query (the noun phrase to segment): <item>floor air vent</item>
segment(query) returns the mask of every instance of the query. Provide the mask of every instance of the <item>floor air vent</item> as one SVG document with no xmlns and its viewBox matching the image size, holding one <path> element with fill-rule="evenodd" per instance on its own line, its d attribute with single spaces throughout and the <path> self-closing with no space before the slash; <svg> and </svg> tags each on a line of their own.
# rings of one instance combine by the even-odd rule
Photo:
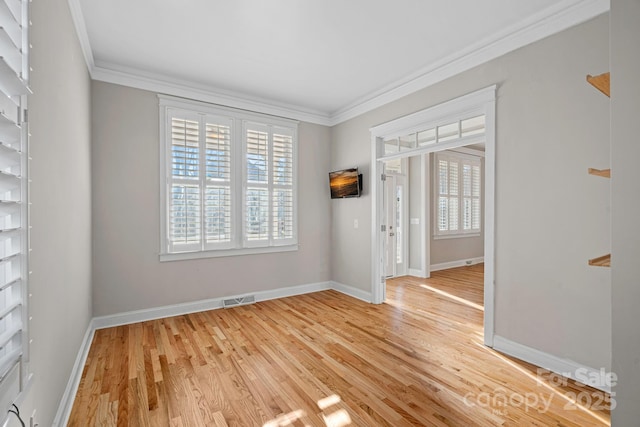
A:
<svg viewBox="0 0 640 427">
<path fill-rule="evenodd" d="M 226 308 L 237 306 L 250 304 L 255 303 L 255 296 L 251 295 L 247 296 L 246 296 L 228 299 L 223 300 L 223 307 Z"/>
</svg>

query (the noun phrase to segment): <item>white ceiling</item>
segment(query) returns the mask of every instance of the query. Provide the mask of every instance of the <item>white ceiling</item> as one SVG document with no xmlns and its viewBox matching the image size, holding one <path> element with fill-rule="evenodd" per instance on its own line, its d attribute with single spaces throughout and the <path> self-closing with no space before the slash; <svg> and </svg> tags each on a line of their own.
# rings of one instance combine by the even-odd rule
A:
<svg viewBox="0 0 640 427">
<path fill-rule="evenodd" d="M 69 0 L 84 52 L 93 78 L 184 96 L 225 103 L 326 124 L 339 122 L 521 46 L 581 22 L 608 10 L 609 0 L 430 0 L 179 0 Z"/>
</svg>

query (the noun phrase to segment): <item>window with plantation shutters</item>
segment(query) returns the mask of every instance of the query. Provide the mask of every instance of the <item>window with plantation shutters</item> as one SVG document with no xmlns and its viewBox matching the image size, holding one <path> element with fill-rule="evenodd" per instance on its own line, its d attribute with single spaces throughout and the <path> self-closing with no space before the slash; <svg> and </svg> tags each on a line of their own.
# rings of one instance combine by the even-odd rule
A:
<svg viewBox="0 0 640 427">
<path fill-rule="evenodd" d="M 232 120 L 225 118 L 170 109 L 169 113 L 170 119 L 170 160 L 168 226 L 168 242 L 170 252 L 181 252 L 198 251 L 229 247 L 232 241 L 231 228 L 231 142 Z"/>
<path fill-rule="evenodd" d="M 479 157 L 447 151 L 434 153 L 435 165 L 435 195 L 436 217 L 434 234 L 436 237 L 470 235 L 479 234 L 481 230 L 481 163 Z"/>
<path fill-rule="evenodd" d="M 245 123 L 244 137 L 246 141 L 246 155 L 245 166 L 246 186 L 244 212 L 245 210 L 245 231 L 244 236 L 248 246 L 268 244 L 272 246 L 290 243 L 294 237 L 293 165 L 294 135 L 290 129 L 282 128 L 254 123 Z"/>
<path fill-rule="evenodd" d="M 29 87 L 29 2 L 25 0 L 0 0 L 0 290 L 0 424 L 6 423 L 7 411 L 25 389 L 30 380 L 27 296 L 28 292 L 29 263 L 29 134 L 27 118 L 28 96 L 31 91 Z"/>
<path fill-rule="evenodd" d="M 191 257 L 216 256 L 297 249 L 295 184 L 297 123 L 291 121 L 161 96 L 160 107 L 162 129 L 161 172 L 166 185 L 161 196 L 163 205 L 163 219 L 161 260 L 185 259 Z"/>
</svg>

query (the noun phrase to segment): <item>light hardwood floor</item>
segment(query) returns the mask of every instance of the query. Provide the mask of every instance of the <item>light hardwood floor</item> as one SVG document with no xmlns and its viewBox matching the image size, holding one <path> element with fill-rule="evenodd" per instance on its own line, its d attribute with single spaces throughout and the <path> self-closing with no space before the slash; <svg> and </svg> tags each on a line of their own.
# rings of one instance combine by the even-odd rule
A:
<svg viewBox="0 0 640 427">
<path fill-rule="evenodd" d="M 70 418 L 69 426 L 356 426 L 496 426 L 609 426 L 608 395 L 573 382 L 561 386 L 558 376 L 538 375 L 535 367 L 495 352 L 482 344 L 482 265 L 434 272 L 431 279 L 399 278 L 388 281 L 387 304 L 371 305 L 331 290 L 234 308 L 210 311 L 100 330 L 95 335 Z"/>
</svg>

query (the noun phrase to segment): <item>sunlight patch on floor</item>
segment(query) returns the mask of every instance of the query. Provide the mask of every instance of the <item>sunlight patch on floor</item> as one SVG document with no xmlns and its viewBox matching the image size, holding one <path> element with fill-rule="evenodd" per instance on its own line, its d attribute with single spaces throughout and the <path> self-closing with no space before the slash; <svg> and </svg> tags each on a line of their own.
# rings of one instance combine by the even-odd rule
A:
<svg viewBox="0 0 640 427">
<path fill-rule="evenodd" d="M 329 427 L 343 427 L 351 424 L 352 421 L 348 412 L 344 409 L 338 409 L 327 415 L 321 414 L 326 426 Z M 263 427 L 281 427 L 291 425 L 297 420 L 301 419 L 307 415 L 303 410 L 296 410 L 278 417 L 263 424 Z M 317 405 L 322 411 L 341 402 L 340 395 L 334 394 L 317 401 Z"/>
<path fill-rule="evenodd" d="M 284 414 L 274 419 L 269 421 L 262 426 L 265 427 L 279 427 L 291 425 L 297 420 L 301 418 L 306 416 L 306 412 L 302 410 L 297 410 L 286 414 Z"/>
<path fill-rule="evenodd" d="M 335 394 L 332 395 L 327 397 L 319 400 L 317 403 L 318 407 L 322 410 L 326 409 L 327 407 L 331 406 L 340 402 L 341 400 L 340 396 L 339 396 Z"/>
<path fill-rule="evenodd" d="M 351 420 L 349 415 L 347 411 L 343 409 L 341 409 L 334 412 L 327 416 L 323 415 L 323 418 L 325 422 L 327 427 L 342 427 L 351 424 Z"/>
<path fill-rule="evenodd" d="M 465 299 L 451 294 L 436 288 L 429 286 L 425 284 L 418 285 L 423 288 L 450 299 L 457 302 L 464 304 L 472 308 L 482 311 L 485 311 L 483 306 Z"/>
</svg>

